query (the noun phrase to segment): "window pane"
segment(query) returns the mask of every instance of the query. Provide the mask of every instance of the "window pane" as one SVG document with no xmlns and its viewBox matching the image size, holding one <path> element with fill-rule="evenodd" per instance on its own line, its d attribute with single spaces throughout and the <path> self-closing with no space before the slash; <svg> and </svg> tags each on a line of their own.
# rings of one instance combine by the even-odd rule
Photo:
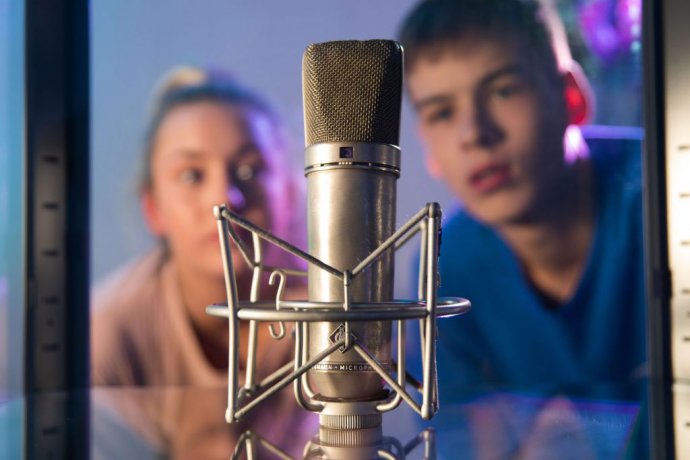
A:
<svg viewBox="0 0 690 460">
<path fill-rule="evenodd" d="M 24 246 L 23 218 L 24 198 L 24 79 L 23 2 L 11 0 L 0 0 L 0 402 L 7 398 L 21 393 L 22 382 L 24 270 L 23 250 Z"/>
</svg>

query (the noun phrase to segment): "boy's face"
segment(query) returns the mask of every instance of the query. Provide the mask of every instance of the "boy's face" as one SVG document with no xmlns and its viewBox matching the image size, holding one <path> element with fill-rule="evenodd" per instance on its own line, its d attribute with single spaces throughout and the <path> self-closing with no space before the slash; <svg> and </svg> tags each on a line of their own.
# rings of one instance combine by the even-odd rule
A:
<svg viewBox="0 0 690 460">
<path fill-rule="evenodd" d="M 429 170 L 434 177 L 444 179 L 452 191 L 464 204 L 467 211 L 481 221 L 492 226 L 527 221 L 539 214 L 542 198 L 551 192 L 563 167 L 562 138 L 566 124 L 563 96 L 553 76 L 541 76 L 511 46 L 498 40 L 475 40 L 462 40 L 456 47 L 445 49 L 432 60 L 422 55 L 417 60 L 407 78 L 409 93 L 418 116 L 418 130 L 426 151 Z"/>
</svg>

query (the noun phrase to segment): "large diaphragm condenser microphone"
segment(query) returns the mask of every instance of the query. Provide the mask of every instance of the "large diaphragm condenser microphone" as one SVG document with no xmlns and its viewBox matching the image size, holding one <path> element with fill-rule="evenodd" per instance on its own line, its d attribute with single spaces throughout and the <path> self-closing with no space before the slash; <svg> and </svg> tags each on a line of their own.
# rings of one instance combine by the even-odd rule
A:
<svg viewBox="0 0 690 460">
<path fill-rule="evenodd" d="M 435 352 L 437 318 L 465 313 L 470 307 L 469 300 L 458 298 L 437 298 L 441 210 L 437 203 L 429 203 L 396 230 L 396 182 L 400 174 L 399 126 L 402 85 L 403 53 L 399 44 L 389 40 L 339 41 L 309 45 L 303 57 L 303 73 L 306 141 L 305 174 L 308 184 L 308 253 L 258 227 L 221 205 L 215 207 L 227 293 L 227 303 L 208 306 L 208 314 L 229 318 L 228 422 L 237 421 L 259 404 L 292 383 L 296 400 L 303 408 L 320 413 L 320 423 L 330 439 L 341 439 L 336 430 L 374 428 L 381 425 L 381 413 L 395 409 L 403 400 L 424 419 L 430 419 L 438 409 Z M 256 377 L 257 322 L 268 322 L 273 339 L 286 340 L 285 322 L 294 322 L 295 358 L 259 382 Z M 393 300 L 394 252 L 417 234 L 421 234 L 418 300 Z M 406 371 L 405 342 L 407 320 L 419 320 L 423 378 L 417 380 Z M 308 272 L 264 265 L 262 242 L 270 243 L 308 263 Z M 240 301 L 229 243 L 233 242 L 253 271 L 251 299 Z M 308 300 L 283 300 L 286 276 L 299 276 L 308 275 Z M 249 321 L 248 347 L 244 384 L 239 387 L 239 320 Z M 275 301 L 259 301 L 258 288 L 265 272 L 271 273 L 269 283 L 279 282 Z M 239 237 L 233 226 L 242 227 L 252 233 L 252 249 Z M 397 325 L 396 360 L 392 356 L 392 325 Z M 406 390 L 409 384 L 421 392 L 421 403 Z"/>
<path fill-rule="evenodd" d="M 303 89 L 306 147 L 305 158 L 308 198 L 308 237 L 310 254 L 347 274 L 394 233 L 396 214 L 396 182 L 400 174 L 399 135 L 403 55 L 399 43 L 385 40 L 339 41 L 309 45 L 303 57 Z M 334 353 L 313 368 L 309 375 L 322 400 L 367 401 L 386 398 L 382 378 L 353 349 L 341 353 Z M 358 303 L 393 301 L 394 255 L 392 248 L 352 281 L 349 302 Z M 391 321 L 386 321 L 351 322 L 351 332 L 388 371 L 391 360 Z M 308 279 L 309 301 L 344 303 L 343 281 L 314 266 L 310 266 Z M 345 323 L 311 323 L 309 330 L 309 356 L 314 355 L 345 333 Z"/>
</svg>

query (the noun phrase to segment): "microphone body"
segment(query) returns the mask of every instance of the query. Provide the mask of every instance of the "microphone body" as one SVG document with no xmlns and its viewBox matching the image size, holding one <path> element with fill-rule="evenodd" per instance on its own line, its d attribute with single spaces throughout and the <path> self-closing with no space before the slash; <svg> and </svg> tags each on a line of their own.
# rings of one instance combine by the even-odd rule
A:
<svg viewBox="0 0 690 460">
<path fill-rule="evenodd" d="M 395 231 L 396 177 L 392 172 L 350 165 L 335 166 L 331 165 L 308 173 L 308 219 L 309 253 L 340 270 L 351 270 Z M 370 366 L 352 350 L 342 353 L 334 353 L 317 365 L 311 373 L 312 381 L 323 397 L 350 400 L 384 399 L 382 380 Z M 391 301 L 393 297 L 394 254 L 390 251 L 354 280 L 350 289 L 351 301 L 361 303 Z M 391 339 L 391 323 L 387 321 L 351 322 L 351 331 L 386 369 L 390 369 Z M 309 301 L 342 303 L 344 290 L 342 281 L 317 267 L 309 267 Z M 315 355 L 335 341 L 344 328 L 342 323 L 326 323 L 310 324 L 309 339 L 310 355 Z M 320 144 L 320 150 L 339 150 L 338 144 Z M 384 150 L 387 146 L 373 146 L 369 143 L 367 150 Z"/>
<path fill-rule="evenodd" d="M 307 206 L 309 253 L 338 270 L 351 270 L 394 233 L 396 217 L 396 184 L 400 169 L 400 152 L 398 147 L 402 74 L 402 50 L 396 42 L 382 40 L 331 42 L 309 46 L 304 56 L 303 69 L 306 141 L 305 167 L 308 198 Z M 353 349 L 333 353 L 308 372 L 318 399 L 325 401 L 373 401 L 386 399 L 382 378 Z M 394 253 L 391 249 L 352 280 L 347 301 L 361 303 L 393 301 Z M 387 371 L 391 368 L 391 321 L 386 321 L 350 322 L 350 331 Z M 308 294 L 310 302 L 332 302 L 342 308 L 345 301 L 344 281 L 314 266 L 310 266 L 308 274 Z M 345 333 L 345 323 L 319 322 L 308 325 L 308 353 L 310 357 L 331 345 Z"/>
</svg>

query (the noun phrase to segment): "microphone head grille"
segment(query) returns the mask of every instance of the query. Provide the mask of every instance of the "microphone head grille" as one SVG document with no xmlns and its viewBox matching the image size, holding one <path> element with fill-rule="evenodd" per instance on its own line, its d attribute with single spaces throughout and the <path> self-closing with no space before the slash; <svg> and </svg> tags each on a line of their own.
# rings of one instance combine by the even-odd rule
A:
<svg viewBox="0 0 690 460">
<path fill-rule="evenodd" d="M 369 40 L 365 41 L 336 41 L 309 45 L 304 54 L 303 63 L 303 88 L 306 146 L 326 142 L 366 142 L 398 145 L 399 134 L 403 60 L 402 48 L 397 42 L 389 40 Z"/>
</svg>

